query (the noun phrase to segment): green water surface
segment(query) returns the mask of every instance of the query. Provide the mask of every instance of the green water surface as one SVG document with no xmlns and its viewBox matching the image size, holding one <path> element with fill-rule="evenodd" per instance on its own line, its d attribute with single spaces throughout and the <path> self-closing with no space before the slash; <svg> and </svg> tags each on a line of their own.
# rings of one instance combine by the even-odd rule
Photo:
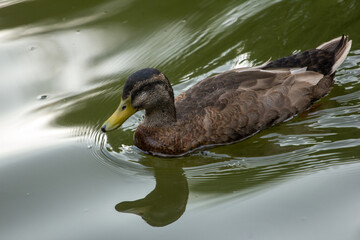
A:
<svg viewBox="0 0 360 240">
<path fill-rule="evenodd" d="M 342 240 L 359 240 L 360 234 L 360 2 L 356 0 L 239 0 L 227 1 L 205 0 L 91 0 L 87 1 L 63 0 L 5 0 L 0 2 L 0 239 L 8 240 L 31 239 L 37 240 L 156 239 L 191 239 Z M 354 41 L 349 56 L 338 70 L 332 92 L 305 112 L 286 122 L 261 132 L 242 142 L 195 153 L 181 158 L 159 158 L 145 155 L 133 147 L 133 133 L 143 117 L 143 112 L 137 113 L 116 131 L 105 134 L 100 131 L 101 125 L 119 104 L 121 90 L 128 75 L 141 68 L 154 67 L 164 72 L 172 84 L 177 95 L 204 78 L 236 67 L 257 65 L 266 61 L 315 47 L 344 33 Z"/>
</svg>

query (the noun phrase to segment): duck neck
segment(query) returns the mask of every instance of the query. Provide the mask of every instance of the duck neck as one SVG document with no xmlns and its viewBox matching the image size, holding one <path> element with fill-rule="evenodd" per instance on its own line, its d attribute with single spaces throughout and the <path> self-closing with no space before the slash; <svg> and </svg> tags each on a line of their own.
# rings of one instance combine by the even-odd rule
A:
<svg viewBox="0 0 360 240">
<path fill-rule="evenodd" d="M 165 104 L 160 105 L 162 106 L 157 106 L 154 108 L 150 109 L 146 109 L 146 111 L 145 118 L 143 122 L 143 126 L 154 127 L 161 127 L 170 125 L 174 124 L 177 120 L 176 115 L 176 111 L 174 102 L 168 102 Z"/>
</svg>

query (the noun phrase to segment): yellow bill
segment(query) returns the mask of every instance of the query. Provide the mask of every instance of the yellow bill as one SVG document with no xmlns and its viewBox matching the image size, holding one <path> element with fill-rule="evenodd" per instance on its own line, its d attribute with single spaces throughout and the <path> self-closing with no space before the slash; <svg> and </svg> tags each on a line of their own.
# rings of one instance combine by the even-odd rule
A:
<svg viewBox="0 0 360 240">
<path fill-rule="evenodd" d="M 101 129 L 104 132 L 106 132 L 114 130 L 121 126 L 130 116 L 134 114 L 137 110 L 132 107 L 131 103 L 131 99 L 130 97 L 126 99 L 121 101 L 119 106 L 116 110 L 110 117 L 108 120 L 106 120 Z"/>
</svg>

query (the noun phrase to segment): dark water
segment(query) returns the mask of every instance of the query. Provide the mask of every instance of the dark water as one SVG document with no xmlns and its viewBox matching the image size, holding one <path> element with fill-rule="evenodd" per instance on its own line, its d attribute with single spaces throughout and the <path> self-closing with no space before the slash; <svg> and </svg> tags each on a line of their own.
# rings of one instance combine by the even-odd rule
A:
<svg viewBox="0 0 360 240">
<path fill-rule="evenodd" d="M 92 0 L 88 1 L 52 0 L 7 0 L 0 3 L 0 239 L 249 239 L 360 239 L 360 82 L 360 2 L 356 0 L 276 1 L 265 0 L 243 1 L 206 1 Z M 132 136 L 144 113 L 137 113 L 118 130 L 106 135 L 99 131 L 100 126 L 119 103 L 121 90 L 127 76 L 140 68 L 155 67 L 163 71 L 173 84 L 176 95 L 208 76 L 241 66 L 250 66 L 263 63 L 271 57 L 276 58 L 314 47 L 345 32 L 354 41 L 351 52 L 337 73 L 336 82 L 331 93 L 306 112 L 284 123 L 266 130 L 244 141 L 175 159 L 158 158 L 145 155 L 132 147 Z"/>
</svg>

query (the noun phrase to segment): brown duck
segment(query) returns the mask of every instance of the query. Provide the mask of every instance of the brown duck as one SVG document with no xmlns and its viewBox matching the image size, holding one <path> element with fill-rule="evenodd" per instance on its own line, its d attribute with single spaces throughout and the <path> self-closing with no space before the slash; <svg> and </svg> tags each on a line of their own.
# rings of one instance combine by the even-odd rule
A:
<svg viewBox="0 0 360 240">
<path fill-rule="evenodd" d="M 134 140 L 136 146 L 147 153 L 158 155 L 183 155 L 199 148 L 234 142 L 240 140 L 272 125 L 277 124 L 307 109 L 312 103 L 328 93 L 333 82 L 334 74 L 336 70 L 345 59 L 351 47 L 351 42 L 347 36 L 343 36 L 322 44 L 317 48 L 272 61 L 256 67 L 234 69 L 202 80 L 180 95 L 174 101 L 174 94 L 171 85 L 166 76 L 157 69 L 147 68 L 138 71 L 129 76 L 125 84 L 120 105 L 110 118 L 106 121 L 101 129 L 105 132 L 118 128 L 126 119 L 139 110 L 145 110 L 145 118 L 135 131 Z"/>
</svg>

